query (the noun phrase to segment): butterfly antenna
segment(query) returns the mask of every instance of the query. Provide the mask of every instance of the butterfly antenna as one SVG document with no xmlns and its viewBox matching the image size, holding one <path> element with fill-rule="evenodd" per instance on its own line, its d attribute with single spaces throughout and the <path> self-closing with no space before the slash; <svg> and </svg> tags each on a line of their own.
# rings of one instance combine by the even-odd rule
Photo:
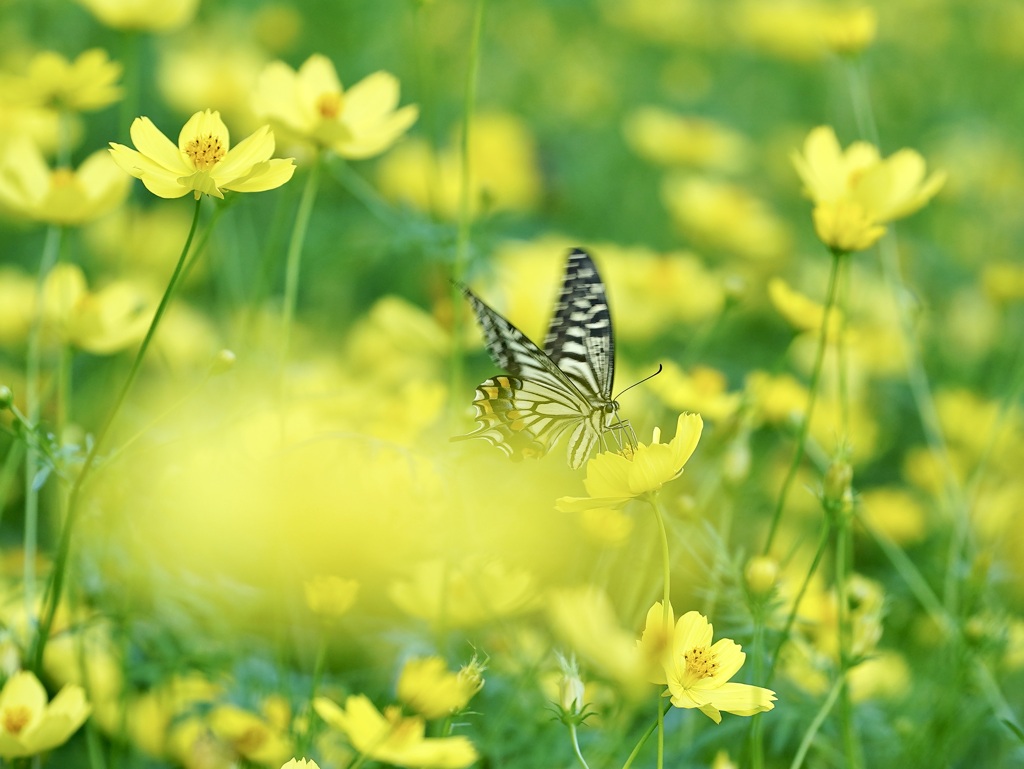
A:
<svg viewBox="0 0 1024 769">
<path fill-rule="evenodd" d="M 655 377 L 663 371 L 663 365 L 659 363 L 657 371 L 623 389 L 615 396 L 613 400 L 617 401 L 620 396 L 631 389 Z"/>
</svg>

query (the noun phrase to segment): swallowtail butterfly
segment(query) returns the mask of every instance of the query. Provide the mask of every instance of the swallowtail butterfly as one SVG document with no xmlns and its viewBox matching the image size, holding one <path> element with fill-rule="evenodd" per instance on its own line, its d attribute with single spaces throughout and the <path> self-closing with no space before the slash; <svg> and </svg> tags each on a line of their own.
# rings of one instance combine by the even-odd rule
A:
<svg viewBox="0 0 1024 769">
<path fill-rule="evenodd" d="M 465 286 L 458 286 L 471 304 L 485 337 L 487 349 L 494 363 L 507 373 L 489 378 L 476 388 L 474 403 L 477 429 L 456 439 L 484 438 L 514 460 L 543 456 L 564 433 L 568 433 L 567 462 L 575 470 L 588 458 L 597 442 L 614 429 L 620 445 L 622 433 L 635 444 L 629 425 L 618 417 L 618 404 L 612 397 L 614 366 L 614 337 L 604 286 L 592 258 L 579 248 L 570 251 L 560 296 L 542 350 L 508 320 L 487 305 Z"/>
</svg>

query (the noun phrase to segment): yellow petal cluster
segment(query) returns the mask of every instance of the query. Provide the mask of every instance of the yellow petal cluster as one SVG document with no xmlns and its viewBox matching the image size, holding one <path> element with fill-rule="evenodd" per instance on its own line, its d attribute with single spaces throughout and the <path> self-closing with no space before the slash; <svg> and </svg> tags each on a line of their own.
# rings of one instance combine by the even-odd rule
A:
<svg viewBox="0 0 1024 769">
<path fill-rule="evenodd" d="M 61 168 L 51 169 L 37 146 L 28 139 L 20 138 L 12 141 L 7 147 L 0 164 L 0 203 L 14 215 L 50 224 L 77 225 L 94 220 L 116 209 L 125 199 L 129 191 L 128 179 L 121 173 L 104 150 L 91 154 L 77 169 Z"/>
<path fill-rule="evenodd" d="M 332 575 L 320 575 L 304 582 L 304 591 L 306 603 L 311 612 L 326 619 L 338 618 L 348 612 L 355 602 L 358 592 L 359 584 L 356 580 L 346 579 Z"/>
<path fill-rule="evenodd" d="M 478 754 L 469 739 L 463 736 L 436 738 L 425 738 L 425 720 L 420 717 L 402 717 L 398 708 L 390 707 L 382 714 L 365 695 L 348 696 L 343 708 L 326 697 L 317 697 L 313 704 L 317 714 L 332 727 L 344 733 L 353 746 L 362 755 L 382 763 L 426 769 L 463 769 L 477 760 Z"/>
<path fill-rule="evenodd" d="M 141 180 L 152 193 L 162 198 L 178 198 L 192 192 L 197 199 L 203 194 L 224 198 L 223 191 L 256 192 L 276 188 L 288 181 L 294 172 L 294 162 L 290 159 L 271 159 L 274 149 L 274 137 L 268 126 L 264 126 L 232 148 L 228 131 L 218 112 L 206 110 L 194 114 L 180 131 L 177 148 L 147 117 L 135 118 L 129 132 L 136 149 L 112 142 L 110 151 L 115 161 L 123 170 Z"/>
<path fill-rule="evenodd" d="M 100 22 L 112 28 L 128 30 L 168 31 L 182 26 L 193 19 L 199 4 L 199 0 L 76 0 L 90 11 Z"/>
<path fill-rule="evenodd" d="M 705 118 L 681 115 L 656 106 L 644 106 L 636 109 L 627 116 L 623 124 L 623 131 L 628 144 L 640 156 L 658 165 L 676 165 L 727 172 L 741 171 L 749 165 L 751 153 L 750 142 L 740 133 L 719 123 Z"/>
<path fill-rule="evenodd" d="M 671 658 L 664 669 L 672 704 L 681 708 L 696 708 L 717 723 L 721 723 L 721 711 L 746 716 L 774 709 L 775 693 L 768 689 L 729 681 L 743 665 L 745 658 L 740 646 L 730 639 L 720 639 L 712 645 L 713 629 L 707 618 L 694 610 L 683 615 L 676 624 L 671 638 Z"/>
<path fill-rule="evenodd" d="M 90 712 L 83 688 L 76 685 L 67 685 L 48 703 L 45 689 L 33 673 L 22 671 L 11 676 L 0 691 L 0 757 L 11 758 L 30 756 L 49 750 L 62 744 L 84 723 Z"/>
<path fill-rule="evenodd" d="M 943 187 L 946 177 L 945 172 L 935 172 L 925 178 L 925 161 L 918 152 L 905 148 L 883 160 L 877 148 L 867 142 L 856 142 L 843 151 L 832 127 L 822 126 L 812 130 L 805 140 L 802 153 L 793 153 L 792 160 L 804 186 L 804 193 L 816 204 L 813 214 L 816 232 L 823 243 L 835 251 L 848 252 L 863 250 L 874 244 L 885 232 L 885 223 L 910 215 L 925 205 Z"/>
<path fill-rule="evenodd" d="M 584 484 L 589 496 L 581 498 L 563 497 L 557 500 L 556 508 L 564 512 L 580 512 L 593 508 L 611 508 L 620 507 L 630 500 L 657 491 L 666 483 L 678 477 L 695 449 L 703 427 L 703 421 L 698 414 L 681 414 L 678 419 L 675 437 L 667 444 L 660 443 L 660 432 L 656 427 L 651 445 L 640 444 L 628 455 L 604 451 L 588 461 L 586 478 Z"/>
<path fill-rule="evenodd" d="M 425 718 L 434 719 L 448 716 L 463 710 L 474 695 L 483 687 L 482 666 L 475 660 L 457 672 L 450 672 L 443 658 L 432 656 L 423 658 L 412 658 L 406 662 L 399 677 L 397 693 L 400 700 Z"/>
<path fill-rule="evenodd" d="M 111 60 L 104 49 L 94 48 L 82 53 L 72 61 L 53 51 L 43 51 L 37 54 L 29 61 L 26 74 L 22 77 L 5 79 L 3 90 L 8 99 L 21 106 L 52 107 L 74 111 L 89 111 L 101 109 L 120 100 L 123 91 L 117 84 L 123 69 L 120 64 Z"/>
<path fill-rule="evenodd" d="M 411 105 L 398 109 L 400 87 L 397 78 L 383 70 L 372 74 L 345 91 L 333 64 L 324 55 L 314 54 L 295 71 L 280 61 L 273 62 L 264 69 L 258 81 L 254 104 L 255 112 L 279 126 L 287 134 L 330 150 L 345 158 L 359 159 L 372 157 L 385 151 L 405 133 L 418 117 L 418 107 Z"/>
</svg>

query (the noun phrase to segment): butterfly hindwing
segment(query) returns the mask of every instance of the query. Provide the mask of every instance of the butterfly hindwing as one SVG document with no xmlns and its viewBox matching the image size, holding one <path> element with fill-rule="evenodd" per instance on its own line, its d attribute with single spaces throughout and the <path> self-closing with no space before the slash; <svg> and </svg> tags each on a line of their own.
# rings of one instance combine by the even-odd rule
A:
<svg viewBox="0 0 1024 769">
<path fill-rule="evenodd" d="M 514 459 L 543 456 L 564 433 L 569 433 L 567 460 L 572 469 L 578 468 L 589 456 L 618 408 L 611 397 L 614 366 L 612 328 L 604 287 L 590 256 L 577 248 L 569 254 L 562 291 L 542 350 L 515 326 L 464 286 L 459 286 L 472 307 L 484 334 L 487 349 L 495 364 L 508 373 L 484 381 L 475 392 L 476 430 L 459 438 L 483 438 Z"/>
</svg>

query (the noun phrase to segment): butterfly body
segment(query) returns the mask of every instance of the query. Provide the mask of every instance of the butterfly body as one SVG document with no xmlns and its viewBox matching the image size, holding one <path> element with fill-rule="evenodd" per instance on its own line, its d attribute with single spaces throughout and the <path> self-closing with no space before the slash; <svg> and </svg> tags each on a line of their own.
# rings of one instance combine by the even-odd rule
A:
<svg viewBox="0 0 1024 769">
<path fill-rule="evenodd" d="M 542 350 L 512 324 L 464 286 L 459 286 L 471 305 L 485 336 L 487 349 L 495 364 L 508 373 L 487 379 L 477 387 L 474 401 L 478 428 L 461 438 L 484 438 L 514 459 L 543 456 L 560 437 L 568 432 L 567 461 L 572 468 L 579 468 L 599 441 L 608 431 L 628 425 L 618 418 L 618 404 L 612 397 L 614 370 L 614 341 L 604 285 L 590 256 L 579 248 L 569 253 L 563 286 Z"/>
</svg>

